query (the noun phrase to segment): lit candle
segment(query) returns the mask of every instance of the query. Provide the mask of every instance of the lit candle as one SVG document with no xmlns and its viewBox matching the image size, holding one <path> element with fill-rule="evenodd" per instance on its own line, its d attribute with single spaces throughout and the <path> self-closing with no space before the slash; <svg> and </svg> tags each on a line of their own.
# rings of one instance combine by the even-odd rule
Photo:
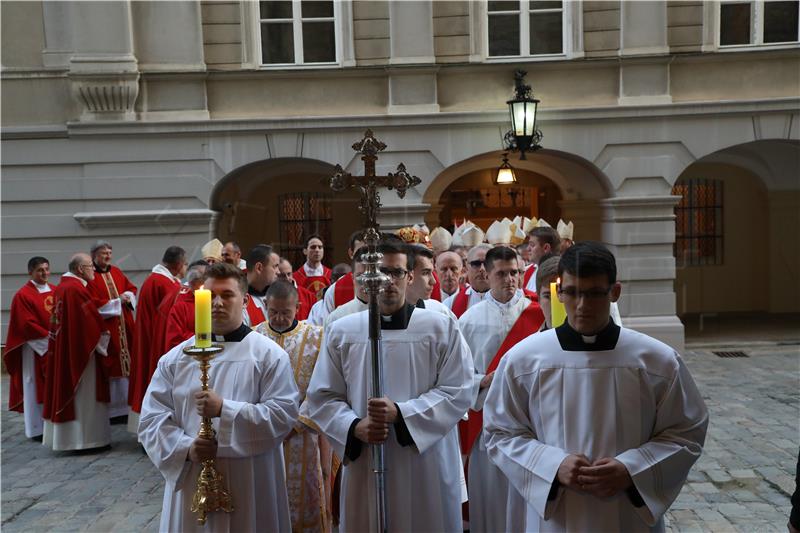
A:
<svg viewBox="0 0 800 533">
<path fill-rule="evenodd" d="M 564 305 L 558 298 L 558 293 L 557 289 L 560 284 L 560 278 L 555 282 L 550 282 L 550 288 L 551 296 L 550 300 L 551 310 L 551 327 L 555 328 L 561 326 L 566 319 L 566 313 Z"/>
<path fill-rule="evenodd" d="M 207 348 L 211 346 L 211 292 L 206 289 L 199 289 L 194 291 L 195 299 L 195 346 L 199 348 Z"/>
</svg>

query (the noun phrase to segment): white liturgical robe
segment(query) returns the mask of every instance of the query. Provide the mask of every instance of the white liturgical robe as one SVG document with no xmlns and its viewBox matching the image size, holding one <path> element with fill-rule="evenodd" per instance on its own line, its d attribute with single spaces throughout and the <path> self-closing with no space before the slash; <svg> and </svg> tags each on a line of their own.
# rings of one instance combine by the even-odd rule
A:
<svg viewBox="0 0 800 533">
<path fill-rule="evenodd" d="M 482 409 L 488 389 L 479 390 L 480 381 L 485 377 L 486 371 L 515 322 L 531 302 L 519 291 L 507 302 L 501 303 L 490 294 L 482 301 L 467 309 L 459 320 L 459 326 L 471 350 L 475 369 L 473 385 L 473 404 L 471 408 L 477 411 Z M 513 492 L 509 494 L 508 482 L 504 474 L 488 460 L 483 431 L 475 442 L 470 452 L 468 465 L 469 519 L 470 531 L 480 533 L 506 531 L 506 505 L 510 498 L 520 498 Z"/>
<path fill-rule="evenodd" d="M 479 292 L 475 291 L 471 286 L 466 289 L 466 293 L 468 297 L 467 309 L 480 302 L 484 300 L 489 294 L 488 290 L 484 292 Z M 458 292 L 453 295 L 442 301 L 442 304 L 446 306 L 447 308 L 452 310 L 455 300 L 458 295 Z"/>
<path fill-rule="evenodd" d="M 212 419 L 218 443 L 216 466 L 232 499 L 234 510 L 230 514 L 220 511 L 209 513 L 205 526 L 198 525 L 196 516 L 190 509 L 201 465 L 189 461 L 188 452 L 198 433 L 201 420 L 197 414 L 193 394 L 200 390 L 199 363 L 182 352 L 183 346 L 194 344 L 194 337 L 180 344 L 161 357 L 143 402 L 139 428 L 139 438 L 150 458 L 166 480 L 160 531 L 212 531 L 216 532 L 267 531 L 291 531 L 291 526 L 285 477 L 282 443 L 297 419 L 299 396 L 287 354 L 274 342 L 244 327 L 245 332 L 240 328 L 238 337 L 225 336 L 225 350 L 212 360 L 209 372 L 209 387 L 223 398 L 221 416 Z"/>
<path fill-rule="evenodd" d="M 385 384 L 384 394 L 397 404 L 402 419 L 391 426 L 386 444 L 388 526 L 390 531 L 413 531 L 460 532 L 462 528 L 461 513 L 461 464 L 456 423 L 465 413 L 471 401 L 472 367 L 471 355 L 458 330 L 456 321 L 438 312 L 406 306 L 403 312 L 412 314 L 405 328 L 382 329 Z M 331 324 L 308 390 L 306 404 L 309 416 L 329 438 L 339 456 L 344 458 L 341 491 L 341 532 L 361 532 L 373 529 L 375 500 L 370 450 L 352 435 L 352 442 L 359 451 L 354 458 L 348 443 L 351 426 L 359 419 L 365 417 L 371 382 L 371 360 L 368 336 L 368 313 L 359 313 L 344 317 Z"/>
<path fill-rule="evenodd" d="M 709 418 L 703 400 L 682 360 L 672 348 L 645 335 L 611 324 L 595 337 L 582 337 L 567 325 L 530 336 L 511 349 L 501 361 L 483 408 L 488 453 L 524 498 L 524 509 L 508 507 L 509 531 L 664 531 L 663 515 L 680 492 L 689 471 L 701 453 Z M 561 486 L 556 478 L 559 465 L 570 454 L 584 454 L 592 461 L 611 456 L 625 465 L 634 483 L 630 490 L 602 499 Z"/>
</svg>

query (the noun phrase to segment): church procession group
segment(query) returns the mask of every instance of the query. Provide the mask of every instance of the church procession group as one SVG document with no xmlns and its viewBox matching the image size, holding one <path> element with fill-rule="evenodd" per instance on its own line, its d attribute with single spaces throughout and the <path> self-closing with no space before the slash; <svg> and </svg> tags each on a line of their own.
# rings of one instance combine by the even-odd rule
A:
<svg viewBox="0 0 800 533">
<path fill-rule="evenodd" d="M 51 265 L 45 257 L 32 257 L 28 264 L 30 279 L 13 297 L 4 361 L 10 375 L 9 408 L 24 415 L 26 437 L 59 451 L 109 447 L 112 423 L 126 423 L 165 480 L 161 531 L 369 531 L 374 529 L 376 496 L 369 445 L 385 443 L 387 526 L 396 532 L 609 531 L 662 531 L 664 517 L 701 453 L 708 424 L 707 409 L 681 356 L 664 343 L 622 326 L 616 305 L 621 292 L 614 255 L 601 243 L 573 240 L 573 225 L 518 217 L 495 222 L 485 231 L 467 220 L 451 231 L 414 226 L 381 235 L 379 269 L 388 279 L 379 295 L 385 396 L 370 397 L 371 362 L 366 291 L 359 281 L 367 251 L 357 231 L 347 244 L 351 264 L 323 265 L 325 244 L 319 235 L 308 235 L 304 244 L 305 263 L 296 269 L 269 245 L 259 244 L 244 253 L 235 242 L 209 241 L 194 262 L 180 245 L 170 246 L 139 288 L 114 264 L 112 243 L 102 240 L 72 257 L 57 287 L 48 283 Z M 210 290 L 212 338 L 225 349 L 211 362 L 208 391 L 201 391 L 199 365 L 182 350 L 195 344 L 195 289 Z M 190 509 L 202 461 L 215 458 L 234 510 L 212 512 L 203 526 Z M 201 417 L 212 418 L 216 438 L 198 438 Z"/>
</svg>

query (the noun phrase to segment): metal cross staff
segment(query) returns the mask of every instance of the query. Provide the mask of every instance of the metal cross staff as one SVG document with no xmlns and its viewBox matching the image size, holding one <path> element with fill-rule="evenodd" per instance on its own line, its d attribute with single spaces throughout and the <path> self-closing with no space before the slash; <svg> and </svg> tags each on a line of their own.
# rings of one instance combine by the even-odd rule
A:
<svg viewBox="0 0 800 533">
<path fill-rule="evenodd" d="M 383 396 L 383 381 L 380 318 L 377 297 L 382 287 L 389 282 L 389 278 L 378 270 L 378 264 L 382 256 L 377 250 L 379 238 L 377 216 L 381 205 L 378 187 L 385 186 L 390 190 L 395 189 L 400 198 L 404 198 L 408 188 L 418 185 L 421 181 L 418 177 L 409 175 L 403 163 L 399 163 L 396 173 L 389 173 L 385 176 L 376 176 L 375 167 L 378 153 L 386 148 L 385 144 L 375 138 L 372 131 L 368 129 L 361 140 L 352 145 L 353 150 L 360 154 L 365 167 L 364 176 L 354 176 L 347 172 L 339 165 L 335 166 L 336 173 L 331 177 L 330 186 L 336 193 L 352 188 L 358 188 L 361 194 L 359 209 L 364 218 L 364 241 L 368 247 L 368 252 L 363 258 L 366 269 L 357 281 L 366 289 L 369 305 L 369 336 L 371 348 L 372 375 L 371 394 L 375 399 Z M 388 532 L 385 491 L 385 444 L 372 445 L 372 461 L 376 494 L 376 531 L 380 533 Z"/>
</svg>

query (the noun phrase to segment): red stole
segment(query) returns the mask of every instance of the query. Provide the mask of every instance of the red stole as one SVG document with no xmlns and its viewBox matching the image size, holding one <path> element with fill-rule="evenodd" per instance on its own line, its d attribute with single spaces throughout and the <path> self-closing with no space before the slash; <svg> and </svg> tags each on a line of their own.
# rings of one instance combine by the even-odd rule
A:
<svg viewBox="0 0 800 533">
<path fill-rule="evenodd" d="M 334 309 L 354 299 L 354 282 L 353 273 L 351 272 L 339 278 L 334 285 Z"/>
<path fill-rule="evenodd" d="M 325 288 L 330 285 L 331 269 L 323 265 L 323 276 L 308 276 L 305 272 L 304 264 L 298 270 L 293 273 L 293 278 L 299 286 L 301 286 L 311 291 L 315 296 L 317 300 L 321 299 Z"/>
<path fill-rule="evenodd" d="M 157 365 L 158 360 L 165 352 L 166 325 L 169 312 L 180 289 L 180 284 L 175 280 L 158 273 L 151 273 L 141 287 L 137 305 L 137 321 L 135 349 L 131 370 L 128 402 L 134 412 L 140 413 L 144 395 Z"/>
<path fill-rule="evenodd" d="M 165 341 L 165 346 L 167 352 L 176 346 L 194 335 L 195 319 L 194 292 L 188 287 L 182 287 L 179 292 L 172 307 L 169 312 L 166 326 Z"/>
<path fill-rule="evenodd" d="M 460 287 L 460 288 L 455 297 L 451 311 L 456 315 L 459 319 L 467 309 L 469 300 L 467 293 L 469 287 L 468 285 L 464 285 Z"/>
<path fill-rule="evenodd" d="M 489 374 L 496 370 L 504 354 L 519 342 L 537 331 L 544 321 L 544 317 L 541 309 L 538 304 L 532 302 L 523 311 L 515 322 L 486 370 L 485 374 Z M 470 409 L 467 421 L 459 421 L 459 430 L 462 454 L 469 455 L 475 441 L 482 431 L 483 423 L 482 411 L 476 411 Z"/>
<path fill-rule="evenodd" d="M 523 289 L 527 289 L 531 280 L 534 276 L 537 269 L 537 264 L 532 264 L 524 271 L 523 284 Z"/>
<path fill-rule="evenodd" d="M 130 373 L 132 348 L 135 332 L 135 323 L 132 308 L 123 302 L 122 307 L 122 320 L 118 317 L 112 317 L 105 319 L 105 326 L 109 331 L 111 336 L 108 348 L 108 355 L 110 366 L 109 377 L 128 377 Z M 120 269 L 110 265 L 108 272 L 104 273 L 96 272 L 93 280 L 88 282 L 87 287 L 93 298 L 98 308 L 106 304 L 109 300 L 117 298 L 123 293 L 129 291 L 136 294 L 138 290 L 128 279 Z"/>
<path fill-rule="evenodd" d="M 55 287 L 49 284 L 51 291 L 46 293 L 40 293 L 31 282 L 27 282 L 14 296 L 11 303 L 6 345 L 3 354 L 3 361 L 10 376 L 9 389 L 9 409 L 18 412 L 23 412 L 23 397 L 22 350 L 25 343 L 29 341 L 48 337 L 52 310 L 54 305 Z M 35 376 L 37 391 L 37 403 L 42 403 L 44 398 L 46 357 L 35 354 L 34 359 Z"/>
<path fill-rule="evenodd" d="M 438 276 L 434 270 L 432 274 L 434 278 L 435 282 L 434 286 L 432 290 L 431 299 L 442 302 L 441 287 L 440 282 Z"/>
<path fill-rule="evenodd" d="M 530 300 L 538 303 L 539 299 L 538 294 L 527 289 L 523 288 L 523 290 L 524 296 Z"/>
<path fill-rule="evenodd" d="M 311 308 L 316 302 L 316 296 L 310 291 L 299 285 L 297 288 L 298 294 L 299 307 L 296 318 L 301 321 L 307 319 L 310 313 Z"/>
<path fill-rule="evenodd" d="M 254 298 L 251 294 L 247 302 L 246 308 L 248 315 L 250 319 L 250 328 L 254 327 L 260 324 L 266 320 L 266 319 L 261 309 L 254 303 Z"/>
<path fill-rule="evenodd" d="M 109 403 L 110 398 L 105 357 L 96 354 L 94 350 L 104 329 L 104 322 L 96 308 L 89 292 L 78 279 L 64 276 L 55 291 L 53 316 L 51 322 L 49 349 L 47 356 L 46 380 L 43 410 L 43 418 L 55 423 L 62 423 L 75 420 L 74 398 L 81 378 L 89 362 L 90 357 L 96 357 L 96 401 Z"/>
</svg>

